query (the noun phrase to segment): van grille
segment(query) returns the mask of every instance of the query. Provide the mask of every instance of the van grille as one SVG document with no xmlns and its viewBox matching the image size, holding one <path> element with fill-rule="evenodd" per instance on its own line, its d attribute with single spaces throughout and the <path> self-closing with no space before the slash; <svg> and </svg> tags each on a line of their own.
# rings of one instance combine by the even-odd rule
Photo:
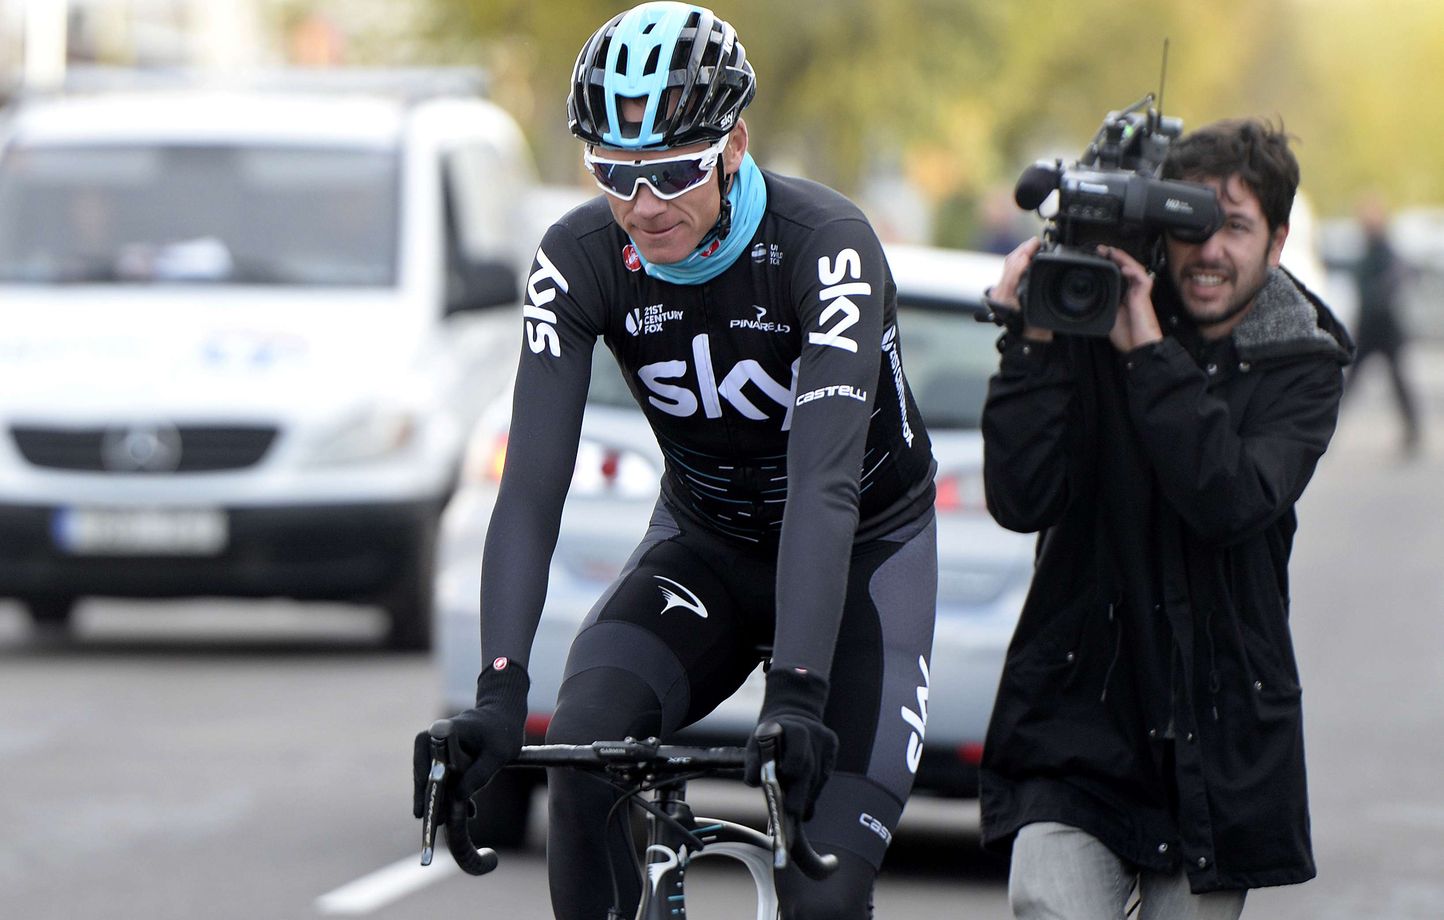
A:
<svg viewBox="0 0 1444 920">
<path fill-rule="evenodd" d="M 58 470 L 130 473 L 202 472 L 240 469 L 255 465 L 263 458 L 278 434 L 274 427 L 250 426 L 154 426 L 138 425 L 101 428 L 60 428 L 17 426 L 10 428 L 13 440 L 23 458 L 34 466 Z"/>
</svg>

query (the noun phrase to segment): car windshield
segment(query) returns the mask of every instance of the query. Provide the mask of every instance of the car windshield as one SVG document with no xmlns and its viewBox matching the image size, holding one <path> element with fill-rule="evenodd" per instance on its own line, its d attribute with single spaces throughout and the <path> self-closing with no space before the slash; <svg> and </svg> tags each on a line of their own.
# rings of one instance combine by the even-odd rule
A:
<svg viewBox="0 0 1444 920">
<path fill-rule="evenodd" d="M 898 326 L 902 331 L 902 354 L 909 385 L 920 412 L 930 431 L 949 429 L 975 429 L 979 427 L 988 381 L 999 364 L 995 345 L 1000 330 L 994 324 L 977 322 L 966 308 L 942 310 L 909 306 L 904 294 L 899 292 Z"/>
<path fill-rule="evenodd" d="M 29 145 L 14 144 L 0 161 L 0 281 L 26 283 L 188 283 L 341 286 L 388 286 L 396 283 L 398 171 L 396 153 L 391 149 L 277 146 L 115 146 Z"/>
</svg>

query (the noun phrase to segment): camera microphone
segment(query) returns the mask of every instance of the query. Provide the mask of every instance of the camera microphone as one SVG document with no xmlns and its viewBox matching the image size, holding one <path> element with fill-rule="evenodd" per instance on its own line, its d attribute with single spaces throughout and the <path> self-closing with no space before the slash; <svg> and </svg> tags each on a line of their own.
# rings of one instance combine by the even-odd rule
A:
<svg viewBox="0 0 1444 920">
<path fill-rule="evenodd" d="M 1060 175 L 1060 168 L 1056 162 L 1039 161 L 1023 171 L 1017 182 L 1015 189 L 1014 199 L 1019 208 L 1029 211 L 1036 210 L 1058 186 Z"/>
</svg>

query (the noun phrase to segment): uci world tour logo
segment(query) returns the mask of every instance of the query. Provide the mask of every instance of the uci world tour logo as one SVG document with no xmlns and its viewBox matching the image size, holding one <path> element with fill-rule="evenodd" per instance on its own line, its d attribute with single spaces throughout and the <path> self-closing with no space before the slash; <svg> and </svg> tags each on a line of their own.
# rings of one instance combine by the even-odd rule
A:
<svg viewBox="0 0 1444 920">
<path fill-rule="evenodd" d="M 706 608 L 697 596 L 687 588 L 679 583 L 658 574 L 655 579 L 666 584 L 658 585 L 666 602 L 659 615 L 664 614 L 669 610 L 676 608 L 687 610 L 705 619 L 708 615 Z"/>
</svg>

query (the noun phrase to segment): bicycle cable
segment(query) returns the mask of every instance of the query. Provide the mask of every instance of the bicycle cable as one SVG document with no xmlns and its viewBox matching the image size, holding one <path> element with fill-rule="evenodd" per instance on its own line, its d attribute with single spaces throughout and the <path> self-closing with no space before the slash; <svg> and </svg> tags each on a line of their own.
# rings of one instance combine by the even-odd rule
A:
<svg viewBox="0 0 1444 920">
<path fill-rule="evenodd" d="M 670 826 L 689 841 L 698 852 L 706 845 L 690 828 L 648 800 L 640 797 L 642 793 L 675 785 L 685 785 L 690 781 L 707 777 L 704 771 L 670 777 L 656 782 L 623 783 L 605 776 L 594 775 L 621 793 L 609 809 L 603 827 L 609 827 L 619 816 L 618 809 L 624 803 L 642 809 Z M 621 823 L 619 827 L 627 843 L 626 848 L 638 877 L 645 879 L 646 869 L 632 835 L 630 823 Z M 615 863 L 608 858 L 609 875 L 613 893 L 613 912 L 619 911 L 621 902 L 620 887 Z"/>
</svg>

